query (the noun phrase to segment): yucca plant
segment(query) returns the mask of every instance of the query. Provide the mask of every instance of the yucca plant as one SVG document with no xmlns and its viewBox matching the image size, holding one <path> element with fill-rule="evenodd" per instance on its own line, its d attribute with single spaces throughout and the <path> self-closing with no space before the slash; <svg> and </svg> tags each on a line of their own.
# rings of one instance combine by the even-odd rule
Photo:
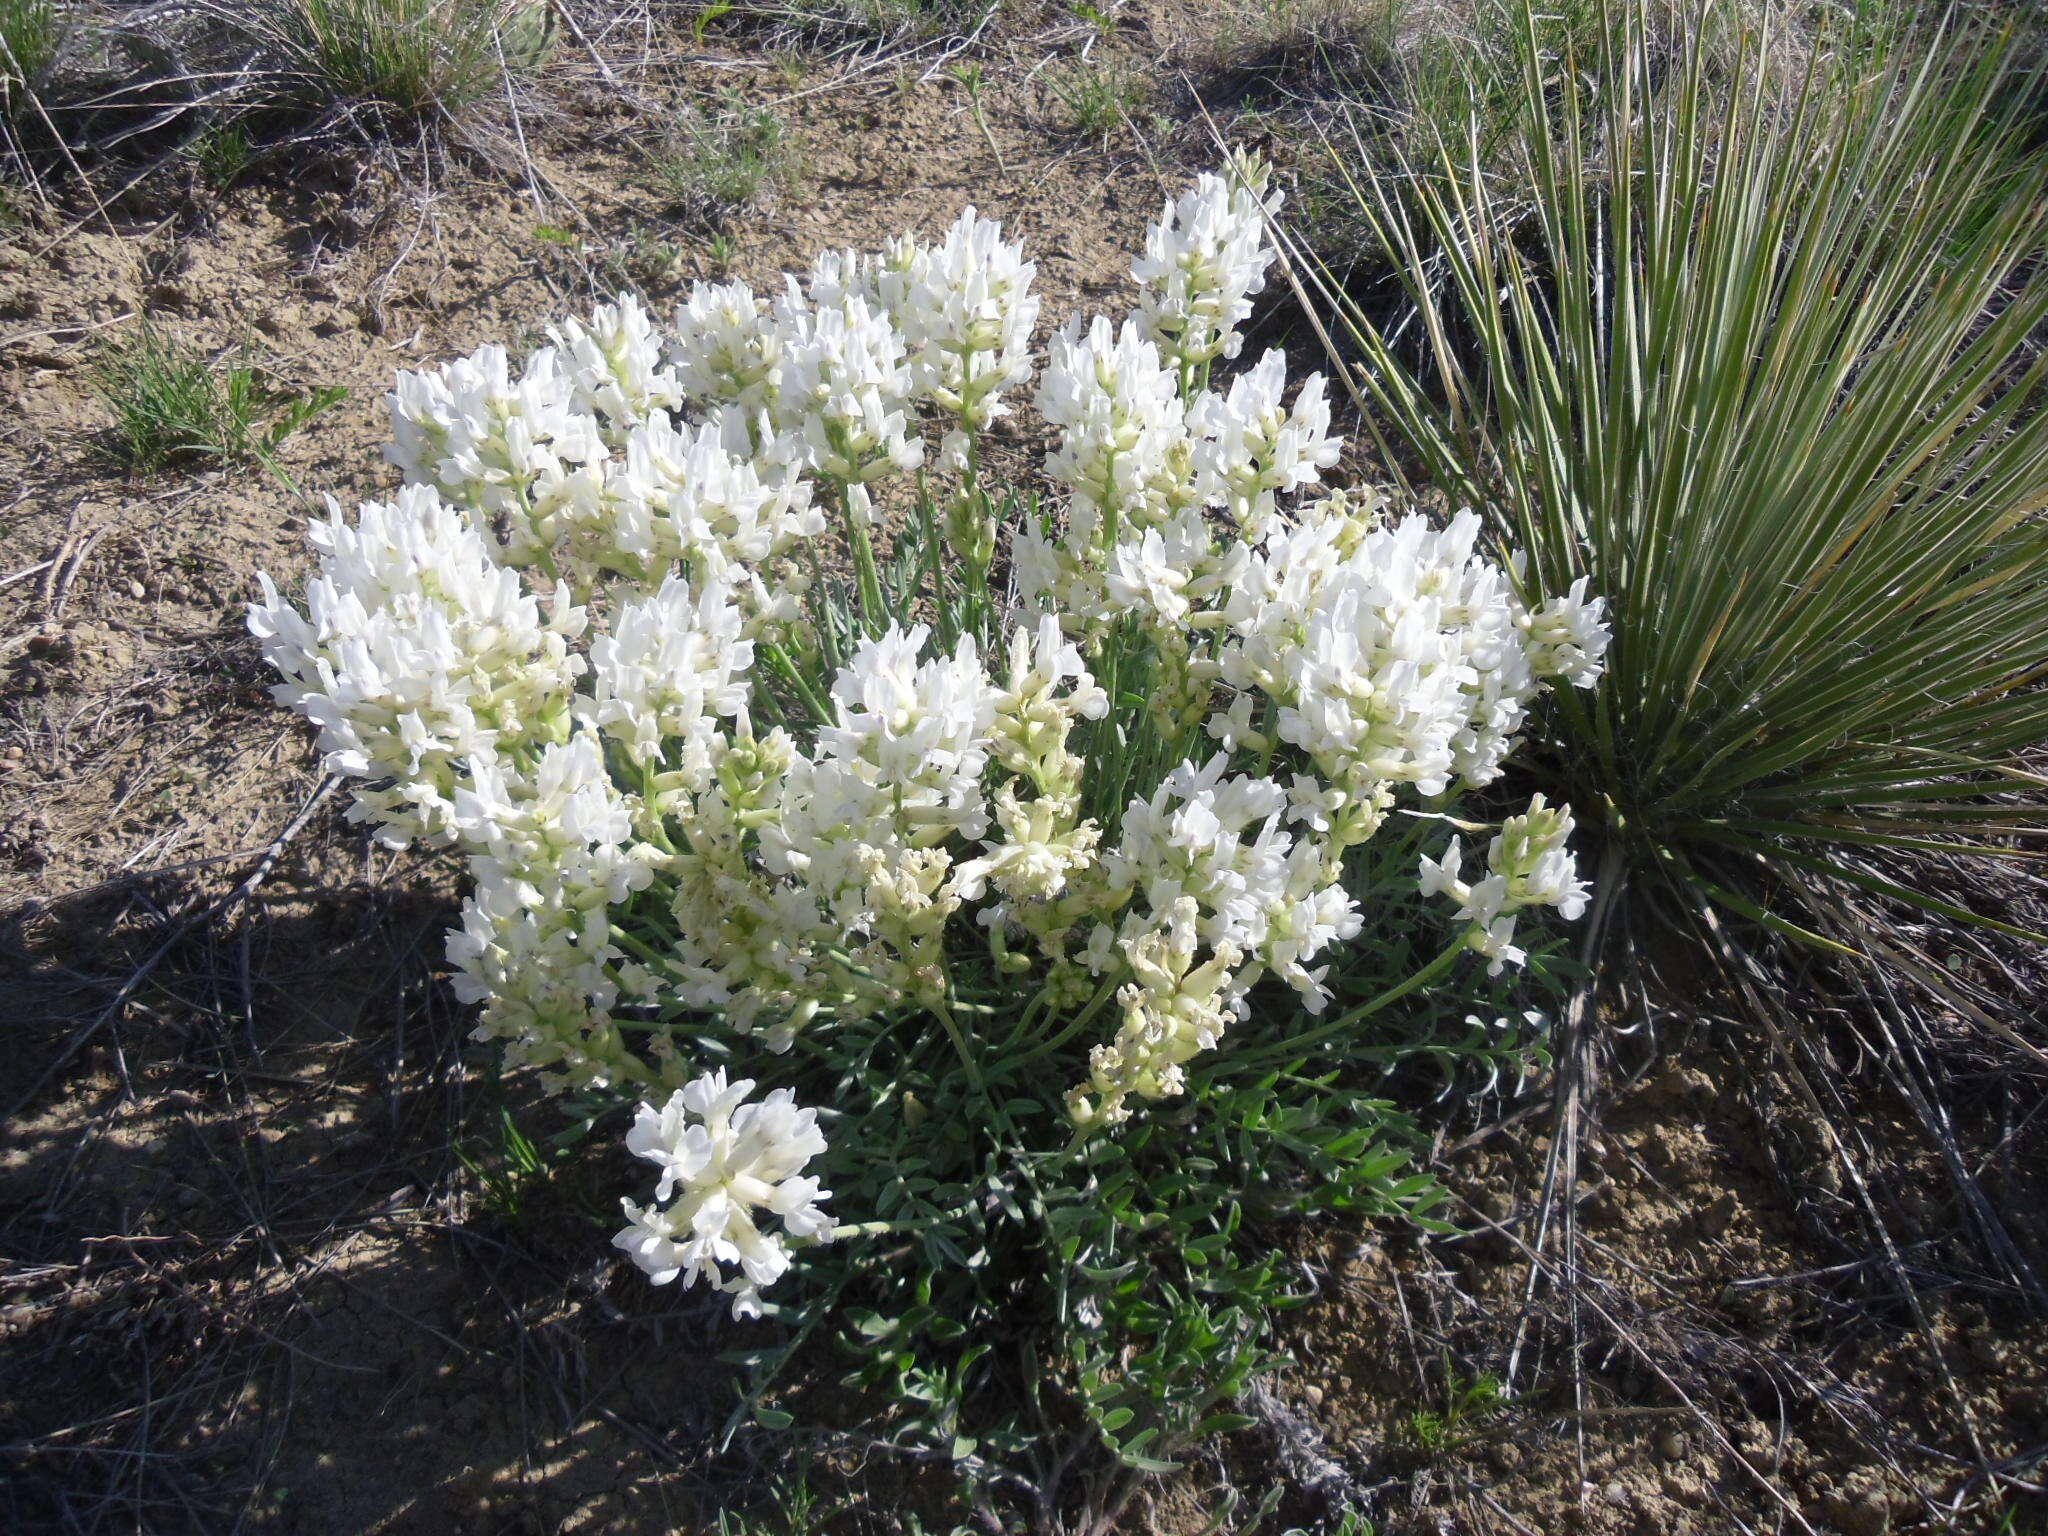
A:
<svg viewBox="0 0 2048 1536">
<path fill-rule="evenodd" d="M 1911 47 L 1884 46 L 1865 34 L 1820 38 L 1802 83 L 1763 67 L 1771 39 L 1743 38 L 1733 68 L 1681 31 L 1674 54 L 1651 49 L 1645 0 L 1612 7 L 1593 60 L 1546 52 L 1529 0 L 1517 0 L 1520 85 L 1505 174 L 1472 135 L 1440 134 L 1409 164 L 1346 155 L 1350 198 L 1404 293 L 1392 310 L 1351 297 L 1310 260 L 1295 262 L 1303 284 L 1362 365 L 1345 371 L 1355 391 L 1453 501 L 1485 510 L 1499 539 L 1529 551 L 1528 581 L 1550 591 L 1584 578 L 1613 601 L 1616 641 L 1605 688 L 1557 701 L 1570 747 L 1549 764 L 1573 804 L 1600 821 L 1610 892 L 1673 898 L 1696 920 L 1864 951 L 1842 899 L 1873 894 L 1945 920 L 2015 930 L 1902 874 L 1901 860 L 1932 852 L 2032 859 L 2044 827 L 2026 754 L 2048 735 L 2048 416 L 2041 412 L 2048 162 L 2013 147 L 2014 58 L 2001 37 L 1951 24 Z"/>
</svg>

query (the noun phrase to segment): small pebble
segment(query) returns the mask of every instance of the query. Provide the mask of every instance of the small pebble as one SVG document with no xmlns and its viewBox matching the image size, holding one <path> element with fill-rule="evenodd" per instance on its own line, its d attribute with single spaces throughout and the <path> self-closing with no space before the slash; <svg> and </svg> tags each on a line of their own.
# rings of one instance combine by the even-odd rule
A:
<svg viewBox="0 0 2048 1536">
<path fill-rule="evenodd" d="M 1832 1522 L 1847 1536 L 1885 1536 L 1891 1525 L 1891 1512 L 1887 1501 L 1877 1489 L 1868 1489 L 1849 1493 L 1838 1499 L 1830 1511 Z"/>
<path fill-rule="evenodd" d="M 130 577 L 127 584 L 132 596 L 138 600 L 146 598 L 147 591 L 143 583 L 138 579 Z"/>
<path fill-rule="evenodd" d="M 1665 1461 L 1677 1461 L 1683 1459 L 1687 1450 L 1687 1442 L 1682 1434 L 1674 1430 L 1668 1430 L 1658 1439 L 1658 1451 Z"/>
<path fill-rule="evenodd" d="M 180 1190 L 177 1196 L 177 1203 L 180 1208 L 189 1210 L 199 1205 L 203 1198 L 201 1192 L 194 1188 L 188 1186 Z"/>
<path fill-rule="evenodd" d="M 1304 1401 L 1314 1408 L 1322 1405 L 1325 1399 L 1324 1389 L 1320 1385 L 1310 1384 L 1304 1388 L 1302 1396 Z"/>
</svg>

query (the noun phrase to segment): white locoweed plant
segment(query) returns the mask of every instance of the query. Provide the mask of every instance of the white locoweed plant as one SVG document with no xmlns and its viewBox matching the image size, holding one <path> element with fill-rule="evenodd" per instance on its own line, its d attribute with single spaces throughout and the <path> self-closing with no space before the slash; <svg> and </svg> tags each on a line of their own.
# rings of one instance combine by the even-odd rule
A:
<svg viewBox="0 0 2048 1536">
<path fill-rule="evenodd" d="M 854 1381 L 892 1394 L 895 1436 L 989 1477 L 1088 1424 L 1127 1467 L 1147 1471 L 1210 1430 L 1265 1355 L 1266 1315 L 1290 1296 L 1284 1262 L 1243 1224 L 1316 1209 L 1421 1213 L 1431 1188 L 1403 1167 L 1415 1129 L 1381 1094 L 1404 1061 L 1520 1078 L 1543 1047 L 1520 967 L 1544 948 L 1520 913 L 1582 911 L 1568 810 L 1535 801 L 1487 840 L 1458 797 L 1498 779 L 1546 688 L 1594 686 L 1608 638 L 1596 597 L 1525 598 L 1466 512 L 1437 527 L 1372 491 L 1323 488 L 1339 453 L 1320 377 L 1289 393 L 1279 352 L 1212 388 L 1268 271 L 1266 171 L 1243 161 L 1170 203 L 1146 239 L 1133 314 L 1065 325 L 1035 368 L 1033 266 L 971 209 L 937 242 L 827 255 L 771 298 L 737 284 L 694 287 L 665 336 L 631 298 L 559 326 L 523 360 L 498 347 L 400 380 L 389 398 L 402 491 L 312 529 L 320 567 L 299 609 L 267 580 L 251 618 L 288 703 L 318 725 L 327 769 L 358 781 L 353 814 L 387 844 L 459 848 L 475 882 L 448 952 L 506 1066 L 539 1069 L 582 1125 L 638 1107 L 626 1141 L 660 1176 L 615 1240 L 656 1281 L 715 1286 L 736 1312 L 786 1321 L 746 1394 L 752 1408 L 793 1343 L 831 1318 L 855 1355 Z M 997 483 L 987 443 L 1036 371 L 1049 497 Z"/>
</svg>

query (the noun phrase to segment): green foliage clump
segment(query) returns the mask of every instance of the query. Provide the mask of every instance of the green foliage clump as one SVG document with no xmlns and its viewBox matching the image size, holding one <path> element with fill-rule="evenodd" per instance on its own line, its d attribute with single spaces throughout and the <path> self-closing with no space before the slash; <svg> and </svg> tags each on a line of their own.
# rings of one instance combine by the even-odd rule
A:
<svg viewBox="0 0 2048 1536">
<path fill-rule="evenodd" d="M 1071 65 L 1063 72 L 1046 74 L 1046 85 L 1065 109 L 1072 131 L 1100 142 L 1145 105 L 1150 89 L 1142 77 L 1123 66 L 1109 62 Z"/>
<path fill-rule="evenodd" d="M 131 469 L 154 470 L 195 463 L 253 460 L 270 463 L 282 442 L 314 416 L 338 403 L 347 392 L 339 387 L 326 387 L 301 395 L 283 395 L 267 386 L 258 370 L 238 355 L 221 364 L 184 338 L 146 320 L 131 338 L 105 347 L 94 362 L 91 375 L 95 391 L 114 419 L 114 455 Z"/>
<path fill-rule="evenodd" d="M 797 172 L 799 161 L 786 121 L 774 111 L 729 98 L 713 110 L 695 112 L 683 118 L 673 141 L 653 158 L 651 168 L 658 183 L 678 207 L 714 228 L 786 187 Z"/>
<path fill-rule="evenodd" d="M 551 52 L 554 37 L 551 13 L 541 0 L 247 0 L 222 16 L 230 29 L 254 42 L 265 78 L 263 90 L 269 104 L 387 134 L 458 121 L 470 110 L 505 97 L 512 79 L 538 68 Z"/>
</svg>

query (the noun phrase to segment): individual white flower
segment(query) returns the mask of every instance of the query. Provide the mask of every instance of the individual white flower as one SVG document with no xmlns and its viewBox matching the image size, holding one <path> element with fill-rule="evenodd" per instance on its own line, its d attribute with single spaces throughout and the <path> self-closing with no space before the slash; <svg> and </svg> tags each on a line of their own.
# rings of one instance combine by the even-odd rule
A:
<svg viewBox="0 0 2048 1536">
<path fill-rule="evenodd" d="M 691 427 L 656 417 L 636 427 L 626 438 L 622 455 L 609 466 L 592 532 L 639 569 L 656 572 L 678 561 L 699 581 L 722 580 L 737 593 L 753 584 L 752 572 L 823 530 L 824 514 L 812 504 L 810 487 L 772 441 L 767 450 L 755 451 L 730 416 Z"/>
<path fill-rule="evenodd" d="M 1144 334 L 1173 367 L 1191 369 L 1237 355 L 1242 341 L 1238 328 L 1251 313 L 1251 298 L 1262 290 L 1274 252 L 1267 239 L 1266 219 L 1280 207 L 1281 194 L 1270 186 L 1270 172 L 1261 162 L 1240 158 L 1225 175 L 1203 173 L 1192 190 L 1169 202 L 1159 220 L 1148 228 L 1143 252 L 1131 269 L 1141 286 L 1137 318 Z"/>
<path fill-rule="evenodd" d="M 780 727 L 757 739 L 744 712 L 729 733 L 712 739 L 714 783 L 701 791 L 662 800 L 678 827 L 678 850 L 669 863 L 675 938 L 665 962 L 672 994 L 687 1007 L 721 1010 L 741 1032 L 763 1032 L 772 1051 L 792 1047 L 796 1033 L 822 1007 L 846 1004 L 851 995 L 820 951 L 845 939 L 845 926 L 821 912 L 818 898 L 784 865 L 770 873 L 749 850 L 756 834 L 772 836 L 789 807 L 791 774 L 800 760 L 794 740 Z"/>
<path fill-rule="evenodd" d="M 1144 611 L 1149 621 L 1163 628 L 1183 625 L 1192 608 L 1184 592 L 1188 582 L 1187 560 L 1185 547 L 1170 552 L 1158 528 L 1146 530 L 1138 539 L 1120 542 L 1111 555 L 1104 588 L 1109 601 L 1116 609 Z M 1206 553 L 1207 539 L 1201 540 L 1201 548 Z"/>
<path fill-rule="evenodd" d="M 963 636 L 950 656 L 919 659 L 930 631 L 920 625 L 863 641 L 833 682 L 834 720 L 819 729 L 815 755 L 794 760 L 783 784 L 777 817 L 760 828 L 761 857 L 768 873 L 803 884 L 846 942 L 880 945 L 863 954 L 865 966 L 884 988 L 924 996 L 942 982 L 940 941 L 945 923 L 962 898 L 950 882 L 951 856 L 942 845 L 955 836 L 977 840 L 988 826 L 980 779 L 988 763 L 996 699 L 971 639 Z"/>
<path fill-rule="evenodd" d="M 558 887 L 565 902 L 584 911 L 623 901 L 631 893 L 646 889 L 663 855 L 636 836 L 634 803 L 612 782 L 599 736 L 580 728 L 564 742 L 543 748 L 529 769 L 513 769 L 499 759 L 472 758 L 465 782 L 456 790 L 453 819 L 480 879 L 502 878 L 519 883 L 517 899 L 532 906 L 548 887 Z"/>
<path fill-rule="evenodd" d="M 1589 901 L 1589 888 L 1578 878 L 1575 858 L 1568 844 L 1577 827 L 1569 806 L 1549 807 L 1541 793 L 1533 796 L 1525 813 L 1507 818 L 1488 849 L 1488 868 L 1506 881 L 1506 902 L 1514 908 L 1542 905 L 1555 907 L 1565 920 L 1575 920 L 1582 915 Z"/>
<path fill-rule="evenodd" d="M 1218 540 L 1201 508 L 1187 506 L 1153 527 L 1122 536 L 1110 552 L 1104 579 L 1105 607 L 1111 614 L 1136 613 L 1153 633 L 1155 644 L 1180 654 L 1188 651 L 1192 617 L 1198 609 L 1209 607 L 1243 579 L 1251 555 L 1246 545 L 1235 539 Z"/>
<path fill-rule="evenodd" d="M 894 322 L 908 287 L 900 274 L 910 266 L 919 246 L 907 236 L 893 243 L 889 254 L 860 253 L 850 248 L 821 251 L 814 256 L 803 288 L 811 305 L 830 308 L 843 306 L 848 299 L 858 299 L 869 309 Z"/>
<path fill-rule="evenodd" d="M 994 724 L 990 743 L 993 759 L 1010 771 L 1028 776 L 1040 795 L 1069 800 L 1078 796 L 1084 763 L 1067 749 L 1068 738 L 1077 719 L 1101 719 L 1108 711 L 1108 697 L 1089 672 L 1078 647 L 1065 637 L 1058 615 L 1044 614 L 1034 626 L 1021 623 L 1012 628 L 1001 689 L 994 696 Z"/>
<path fill-rule="evenodd" d="M 884 784 L 912 793 L 921 785 L 976 780 L 987 757 L 987 735 L 996 699 L 983 672 L 971 637 L 961 636 L 951 656 L 919 660 L 931 631 L 922 623 L 907 630 L 893 625 L 882 635 L 861 642 L 833 682 L 831 693 L 838 710 L 835 721 L 819 730 L 818 743 L 823 757 L 867 765 Z"/>
<path fill-rule="evenodd" d="M 1010 902 L 1049 901 L 1064 893 L 1070 877 L 1093 866 L 1101 829 L 1092 821 L 1075 824 L 1072 806 L 1062 800 L 1043 797 L 1021 802 L 1011 785 L 1004 785 L 995 796 L 995 819 L 999 833 L 987 839 L 984 854 L 959 866 L 954 880 L 961 899 L 978 900 L 990 885 Z"/>
<path fill-rule="evenodd" d="M 800 1171 L 828 1148 L 814 1109 L 798 1109 L 791 1089 L 777 1089 L 756 1104 L 746 1102 L 755 1085 L 751 1079 L 729 1084 L 722 1068 L 702 1075 L 674 1093 L 660 1109 L 643 1102 L 627 1137 L 628 1149 L 662 1169 L 653 1205 L 621 1201 L 629 1223 L 612 1241 L 659 1285 L 681 1277 L 687 1286 L 701 1281 L 731 1296 L 734 1317 L 760 1316 L 760 1292 L 786 1274 L 792 1262 L 792 1248 L 830 1240 L 835 1225 L 822 1207 L 831 1194 Z M 780 1230 L 764 1226 L 769 1217 L 779 1220 Z"/>
<path fill-rule="evenodd" d="M 447 954 L 455 969 L 451 984 L 459 1001 L 483 1005 L 473 1039 L 502 1041 L 506 1070 L 533 1066 L 550 1089 L 576 1091 L 616 1088 L 649 1081 L 653 1076 L 612 1020 L 609 1011 L 618 994 L 614 955 L 588 947 L 590 931 L 556 906 L 528 907 L 512 891 L 516 881 L 503 885 L 482 885 L 464 902 L 461 923 L 447 935 Z"/>
<path fill-rule="evenodd" d="M 613 945 L 609 909 L 648 888 L 666 856 L 637 837 L 636 814 L 642 809 L 609 778 L 599 737 L 586 729 L 540 751 L 530 768 L 517 769 L 498 759 L 472 759 L 465 781 L 455 792 L 451 819 L 462 838 L 476 884 L 448 948 L 460 997 L 486 1004 L 477 1036 L 506 1041 L 508 1064 L 537 1066 L 557 1085 L 580 1089 L 643 1082 L 652 1074 L 624 1042 L 609 1013 L 619 994 L 616 966 L 625 956 Z"/>
<path fill-rule="evenodd" d="M 379 823 L 381 839 L 400 847 L 415 837 L 445 843 L 453 835 L 451 795 L 467 759 L 494 757 L 501 747 L 545 737 L 565 723 L 571 686 L 585 664 L 567 646 L 583 629 L 585 614 L 558 593 L 550 619 L 516 574 L 494 563 L 488 541 L 465 516 L 428 486 L 406 486 L 391 503 L 366 502 L 352 522 L 335 505 L 308 530 L 320 562 L 302 614 L 261 574 L 262 601 L 251 607 L 248 627 L 283 680 L 272 695 L 318 725 L 325 769 L 366 783 L 349 815 Z"/>
</svg>

